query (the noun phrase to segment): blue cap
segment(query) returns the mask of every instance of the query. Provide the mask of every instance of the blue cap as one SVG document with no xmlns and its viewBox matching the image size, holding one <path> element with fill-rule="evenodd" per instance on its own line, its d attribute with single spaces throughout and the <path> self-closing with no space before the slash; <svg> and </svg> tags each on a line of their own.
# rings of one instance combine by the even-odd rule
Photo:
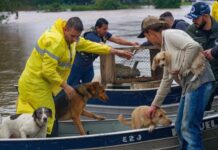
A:
<svg viewBox="0 0 218 150">
<path fill-rule="evenodd" d="M 198 2 L 194 4 L 193 3 L 190 13 L 185 16 L 186 17 L 190 19 L 196 19 L 201 16 L 205 14 L 210 14 L 210 8 L 208 4 L 204 2 Z"/>
</svg>

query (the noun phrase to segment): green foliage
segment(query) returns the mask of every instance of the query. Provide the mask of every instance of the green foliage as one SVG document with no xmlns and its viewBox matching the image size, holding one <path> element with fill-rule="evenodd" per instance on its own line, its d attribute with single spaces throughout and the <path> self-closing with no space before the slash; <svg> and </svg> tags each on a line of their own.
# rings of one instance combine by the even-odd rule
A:
<svg viewBox="0 0 218 150">
<path fill-rule="evenodd" d="M 109 10 L 118 9 L 122 8 L 121 4 L 119 0 L 95 0 L 95 4 L 97 9 L 104 10 Z"/>
<path fill-rule="evenodd" d="M 165 1 L 161 0 L 153 0 L 153 5 L 154 3 L 155 8 L 179 8 L 181 4 L 181 0 L 163 0 Z"/>
<path fill-rule="evenodd" d="M 41 5 L 43 6 L 39 5 L 38 4 L 38 9 L 41 10 L 43 10 L 47 12 L 55 12 L 62 11 L 61 5 L 59 3 L 55 2 L 49 5 Z"/>
<path fill-rule="evenodd" d="M 135 8 L 139 6 L 140 5 L 151 4 L 149 3 L 153 0 L 0 0 L 0 12 L 3 11 L 11 11 L 11 12 L 19 10 L 35 10 L 54 11 L 63 11 L 67 9 L 78 10 L 103 10 L 116 9 L 131 8 Z"/>
<path fill-rule="evenodd" d="M 94 5 L 74 5 L 71 7 L 71 11 L 84 11 L 93 10 L 97 10 L 96 6 Z"/>
<path fill-rule="evenodd" d="M 110 10 L 121 9 L 132 8 L 136 8 L 140 5 L 128 4 L 124 4 L 122 3 L 118 0 L 95 0 L 95 3 L 91 5 L 73 5 L 71 9 L 73 11 L 77 11 L 92 10 Z"/>
<path fill-rule="evenodd" d="M 150 5 L 152 0 L 119 0 L 122 2 L 120 3 L 127 4 L 139 4 L 146 5 Z"/>
</svg>

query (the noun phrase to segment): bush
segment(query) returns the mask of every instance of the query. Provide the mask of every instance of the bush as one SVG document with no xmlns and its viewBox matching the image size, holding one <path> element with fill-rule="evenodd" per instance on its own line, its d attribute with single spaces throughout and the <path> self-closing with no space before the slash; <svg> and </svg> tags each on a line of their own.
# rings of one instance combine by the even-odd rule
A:
<svg viewBox="0 0 218 150">
<path fill-rule="evenodd" d="M 56 12 L 64 10 L 62 9 L 60 4 L 55 2 L 56 3 L 54 3 L 47 5 L 38 5 L 37 8 L 38 10 L 42 10 L 46 12 Z"/>
<path fill-rule="evenodd" d="M 73 5 L 71 9 L 71 11 L 83 11 L 92 10 L 96 10 L 97 8 L 93 5 Z"/>
<path fill-rule="evenodd" d="M 121 5 L 120 1 L 118 0 L 95 0 L 95 5 L 97 9 L 103 10 L 107 10 L 118 9 L 122 8 Z"/>
<path fill-rule="evenodd" d="M 59 3 L 55 2 L 56 3 L 52 3 L 51 6 L 50 4 L 48 8 L 50 12 L 55 12 L 63 10 L 61 9 L 61 5 Z"/>
<path fill-rule="evenodd" d="M 179 8 L 181 4 L 181 0 L 163 0 L 165 1 L 161 0 L 153 0 L 153 5 L 154 3 L 155 8 Z"/>
</svg>

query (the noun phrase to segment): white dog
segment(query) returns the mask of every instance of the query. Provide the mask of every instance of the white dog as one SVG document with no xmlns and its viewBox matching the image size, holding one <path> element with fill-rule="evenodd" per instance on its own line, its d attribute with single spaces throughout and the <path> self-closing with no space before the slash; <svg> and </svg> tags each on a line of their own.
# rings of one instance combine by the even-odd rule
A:
<svg viewBox="0 0 218 150">
<path fill-rule="evenodd" d="M 7 117 L 2 120 L 2 123 L 0 127 L 0 138 L 9 138 L 12 136 L 18 138 L 45 138 L 46 136 L 47 122 L 49 117 L 52 117 L 52 113 L 51 109 L 43 107 L 36 109 L 33 114 L 18 114 Z"/>
<path fill-rule="evenodd" d="M 200 52 L 199 53 L 195 59 L 193 61 L 190 68 L 185 70 L 184 72 L 180 72 L 178 78 L 181 79 L 181 76 L 185 76 L 186 75 L 190 72 L 192 72 L 194 75 L 190 81 L 192 82 L 196 80 L 198 76 L 202 73 L 205 67 L 205 59 L 204 55 Z M 172 67 L 171 61 L 172 57 L 170 53 L 166 51 L 160 51 L 154 58 L 152 64 L 152 70 L 155 71 L 158 66 L 162 67 L 166 67 L 167 70 L 168 68 L 169 74 L 172 71 L 171 68 L 172 70 L 171 65 Z M 172 78 L 172 75 L 170 74 L 169 78 Z"/>
</svg>

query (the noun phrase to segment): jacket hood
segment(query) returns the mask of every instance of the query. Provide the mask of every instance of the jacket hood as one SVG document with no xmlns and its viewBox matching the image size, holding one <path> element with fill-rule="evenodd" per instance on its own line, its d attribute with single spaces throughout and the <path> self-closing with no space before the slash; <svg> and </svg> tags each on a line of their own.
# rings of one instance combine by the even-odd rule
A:
<svg viewBox="0 0 218 150">
<path fill-rule="evenodd" d="M 57 31 L 63 35 L 64 34 L 63 29 L 65 27 L 66 23 L 66 21 L 60 18 L 58 19 L 57 19 L 52 27 L 52 29 L 56 30 Z"/>
</svg>

